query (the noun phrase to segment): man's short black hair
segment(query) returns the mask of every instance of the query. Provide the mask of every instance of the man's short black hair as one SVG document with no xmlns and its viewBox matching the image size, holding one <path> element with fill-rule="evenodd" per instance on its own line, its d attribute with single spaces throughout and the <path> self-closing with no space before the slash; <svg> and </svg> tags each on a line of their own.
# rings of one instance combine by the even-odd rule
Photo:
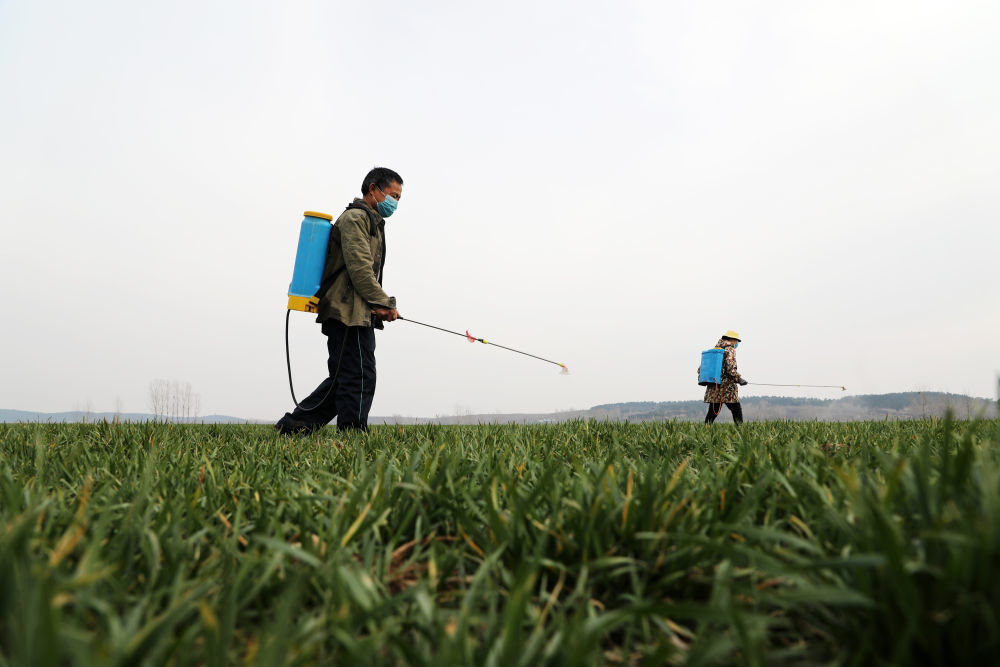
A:
<svg viewBox="0 0 1000 667">
<path fill-rule="evenodd" d="M 374 167 L 364 178 L 361 188 L 363 195 L 367 195 L 372 184 L 383 190 L 387 188 L 394 182 L 403 185 L 403 180 L 398 173 L 390 169 L 382 167 Z"/>
</svg>

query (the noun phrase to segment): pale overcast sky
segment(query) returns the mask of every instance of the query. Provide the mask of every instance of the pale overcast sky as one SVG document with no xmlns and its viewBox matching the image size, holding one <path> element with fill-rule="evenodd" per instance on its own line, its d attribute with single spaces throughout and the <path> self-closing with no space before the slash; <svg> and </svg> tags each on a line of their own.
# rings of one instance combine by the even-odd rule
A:
<svg viewBox="0 0 1000 667">
<path fill-rule="evenodd" d="M 729 328 L 740 330 L 739 368 L 751 382 L 845 384 L 851 394 L 933 389 L 993 397 L 1000 368 L 1000 289 L 997 275 L 1000 205 L 1000 5 L 994 2 L 846 1 L 725 2 L 613 1 L 167 2 L 0 0 L 0 408 L 52 411 L 75 409 L 147 411 L 151 379 L 188 381 L 201 396 L 201 412 L 268 419 L 289 410 L 283 337 L 286 297 L 303 210 L 341 212 L 372 165 L 391 166 L 406 180 L 399 209 L 389 221 L 385 286 L 404 316 L 472 334 L 565 363 L 573 374 L 563 378 L 556 367 L 399 321 L 378 335 L 378 386 L 372 415 L 430 416 L 464 411 L 543 412 L 621 401 L 701 399 L 695 375 L 700 353 Z M 292 362 L 300 398 L 325 375 L 325 340 L 309 315 L 292 315 Z M 841 392 L 747 388 L 743 393 L 839 397 Z"/>
</svg>

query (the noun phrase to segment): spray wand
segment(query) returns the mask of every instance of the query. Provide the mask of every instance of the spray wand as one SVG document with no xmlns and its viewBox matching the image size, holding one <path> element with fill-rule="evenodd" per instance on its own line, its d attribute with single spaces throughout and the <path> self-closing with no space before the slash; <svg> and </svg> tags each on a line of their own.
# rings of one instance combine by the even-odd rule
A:
<svg viewBox="0 0 1000 667">
<path fill-rule="evenodd" d="M 547 359 L 519 350 L 494 343 L 482 338 L 478 338 L 470 334 L 468 330 L 463 333 L 450 330 L 430 324 L 406 318 L 398 315 L 398 319 L 426 327 L 466 338 L 471 343 L 479 342 L 513 352 L 559 366 L 562 370 L 562 374 L 569 374 L 568 367 L 564 364 Z"/>
<path fill-rule="evenodd" d="M 799 384 L 774 384 L 770 383 L 748 382 L 749 385 L 782 387 L 796 387 L 819 388 L 839 388 L 843 391 L 846 391 L 846 387 L 839 385 L 821 385 Z"/>
</svg>

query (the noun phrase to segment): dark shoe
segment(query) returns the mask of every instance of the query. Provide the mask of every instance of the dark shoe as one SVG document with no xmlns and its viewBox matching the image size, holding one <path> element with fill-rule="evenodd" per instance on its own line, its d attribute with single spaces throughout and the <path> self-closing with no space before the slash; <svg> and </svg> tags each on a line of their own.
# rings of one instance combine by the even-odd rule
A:
<svg viewBox="0 0 1000 667">
<path fill-rule="evenodd" d="M 294 418 L 288 413 L 274 425 L 275 430 L 282 435 L 288 436 L 308 434 L 318 429 L 319 425 L 301 421 Z"/>
<path fill-rule="evenodd" d="M 367 423 L 363 424 L 353 423 L 340 423 L 338 420 L 337 428 L 339 432 L 350 431 L 358 431 L 364 433 L 368 433 L 368 427 Z"/>
</svg>

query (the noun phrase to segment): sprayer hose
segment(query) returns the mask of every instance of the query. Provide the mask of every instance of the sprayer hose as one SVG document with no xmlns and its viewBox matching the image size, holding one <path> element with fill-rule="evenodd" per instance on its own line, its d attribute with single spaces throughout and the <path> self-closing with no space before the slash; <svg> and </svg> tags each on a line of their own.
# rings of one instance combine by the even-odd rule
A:
<svg viewBox="0 0 1000 667">
<path fill-rule="evenodd" d="M 286 313 L 285 335 L 286 361 L 290 391 L 293 402 L 297 408 L 306 412 L 314 410 L 324 404 L 331 394 L 333 392 L 341 364 L 347 338 L 345 334 L 340 351 L 336 370 L 331 379 L 331 384 L 325 396 L 318 402 L 316 406 L 309 408 L 302 407 L 298 402 L 294 393 L 290 363 L 289 342 L 289 328 L 290 314 L 293 309 L 288 309 Z"/>
<path fill-rule="evenodd" d="M 286 313 L 285 334 L 286 362 L 290 391 L 293 402 L 296 407 L 300 407 L 295 395 L 293 384 L 290 363 L 289 340 L 289 325 L 291 309 L 288 309 Z"/>
</svg>

